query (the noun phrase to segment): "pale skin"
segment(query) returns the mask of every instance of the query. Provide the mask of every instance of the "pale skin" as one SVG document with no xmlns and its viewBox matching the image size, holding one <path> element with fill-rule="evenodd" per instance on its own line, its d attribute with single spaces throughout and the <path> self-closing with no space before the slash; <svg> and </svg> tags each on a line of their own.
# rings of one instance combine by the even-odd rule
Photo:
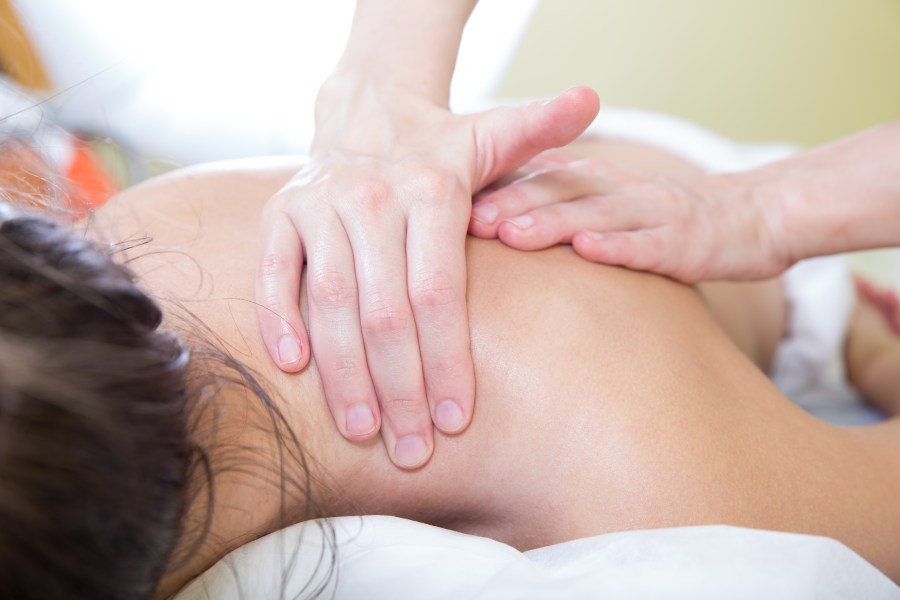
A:
<svg viewBox="0 0 900 600">
<path fill-rule="evenodd" d="M 276 368 L 259 339 L 253 302 L 254 249 L 260 242 L 253 228 L 268 197 L 296 172 L 297 163 L 263 161 L 212 166 L 178 173 L 132 189 L 100 211 L 91 231 L 114 241 L 151 234 L 153 241 L 134 252 L 143 256 L 132 263 L 146 288 L 163 302 L 169 325 L 180 321 L 171 300 L 180 300 L 219 337 L 221 345 L 264 377 L 279 394 L 276 400 L 312 460 L 312 491 L 326 515 L 391 514 L 494 538 L 523 550 L 606 532 L 687 525 L 723 524 L 825 535 L 841 540 L 895 580 L 900 580 L 900 511 L 895 510 L 900 487 L 900 420 L 855 429 L 830 426 L 797 408 L 777 392 L 755 363 L 765 367 L 785 324 L 776 283 L 752 284 L 754 294 L 699 293 L 670 279 L 589 263 L 564 246 L 533 254 L 518 252 L 493 241 L 467 241 L 469 323 L 477 387 L 477 414 L 465 436 L 436 434 L 434 459 L 416 471 L 399 471 L 378 439 L 354 444 L 340 434 L 323 397 L 323 382 L 316 363 L 293 375 Z M 211 400 L 219 410 L 213 431 L 199 424 L 195 440 L 211 449 L 213 466 L 225 470 L 217 479 L 212 535 L 187 564 L 166 574 L 158 596 L 167 597 L 231 550 L 288 523 L 279 520 L 280 495 L 245 470 L 226 470 L 244 451 L 263 474 L 277 468 L 275 442 L 253 395 L 230 387 Z M 593 148 L 607 159 L 645 168 L 678 160 L 653 150 L 612 143 Z M 749 331 L 729 316 L 749 311 L 768 316 Z M 288 516 L 306 514 L 301 494 L 287 508 Z M 194 507 L 189 523 L 202 518 L 202 507 Z M 722 330 L 738 332 L 733 342 Z M 855 365 L 869 374 L 866 360 Z"/>
<path fill-rule="evenodd" d="M 338 66 L 320 90 L 316 105 L 316 131 L 308 163 L 271 195 L 259 223 L 263 244 L 258 248 L 255 293 L 261 337 L 274 363 L 285 372 L 299 372 L 314 354 L 335 424 L 346 439 L 361 442 L 381 434 L 392 462 L 407 470 L 424 464 L 434 451 L 434 427 L 447 434 L 461 433 L 472 419 L 475 384 L 466 307 L 465 238 L 473 194 L 501 175 L 521 165 L 543 150 L 564 145 L 577 137 L 594 118 L 600 105 L 595 92 L 584 88 L 571 89 L 552 102 L 461 116 L 448 110 L 449 85 L 463 28 L 475 4 L 475 0 L 443 0 L 422 5 L 408 0 L 358 0 L 348 43 Z M 302 317 L 297 302 L 303 277 L 311 294 L 308 316 Z"/>
</svg>

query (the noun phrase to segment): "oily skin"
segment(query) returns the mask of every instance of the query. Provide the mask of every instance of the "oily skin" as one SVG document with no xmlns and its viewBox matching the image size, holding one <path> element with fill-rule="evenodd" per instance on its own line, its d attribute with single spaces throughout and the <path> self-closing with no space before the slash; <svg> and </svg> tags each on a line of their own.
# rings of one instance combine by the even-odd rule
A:
<svg viewBox="0 0 900 600">
<path fill-rule="evenodd" d="M 297 374 L 285 374 L 272 365 L 256 331 L 252 288 L 257 221 L 261 204 L 297 167 L 292 161 L 253 161 L 200 168 L 162 178 L 126 193 L 98 214 L 91 231 L 105 240 L 121 240 L 150 235 L 154 241 L 132 253 L 144 256 L 132 263 L 146 288 L 165 305 L 168 326 L 177 324 L 172 302 L 178 300 L 220 337 L 222 346 L 272 384 L 280 407 L 313 462 L 313 493 L 327 514 L 392 514 L 498 539 L 523 550 L 595 534 L 638 528 L 721 523 L 828 535 L 843 541 L 896 579 L 897 553 L 883 540 L 900 529 L 896 512 L 881 499 L 897 496 L 900 465 L 870 458 L 892 442 L 882 435 L 877 441 L 823 424 L 788 403 L 722 333 L 694 290 L 663 278 L 586 263 L 563 247 L 536 253 L 517 252 L 494 242 L 470 240 L 467 247 L 469 311 L 478 400 L 471 428 L 459 436 L 436 434 L 434 459 L 416 472 L 397 470 L 377 440 L 355 445 L 338 434 L 326 405 L 315 365 Z M 184 568 L 168 573 L 160 594 L 174 591 L 232 549 L 282 526 L 278 496 L 265 486 L 252 485 L 239 473 L 223 473 L 216 482 L 217 502 L 210 541 Z M 253 458 L 276 455 L 271 435 L 248 393 L 229 388 L 214 400 L 220 408 L 215 445 L 199 429 L 198 440 L 214 448 L 254 448 Z M 292 506 L 287 515 L 304 515 L 305 506 Z M 854 513 L 871 515 L 866 521 L 846 518 Z"/>
</svg>

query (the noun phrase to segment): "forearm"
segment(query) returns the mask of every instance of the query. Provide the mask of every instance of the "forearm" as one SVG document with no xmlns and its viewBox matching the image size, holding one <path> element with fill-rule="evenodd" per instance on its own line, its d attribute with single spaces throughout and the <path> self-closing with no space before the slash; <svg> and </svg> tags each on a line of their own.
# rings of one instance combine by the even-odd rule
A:
<svg viewBox="0 0 900 600">
<path fill-rule="evenodd" d="M 462 32 L 477 0 L 440 0 L 425 2 L 410 0 L 358 0 L 349 39 L 335 73 L 337 77 L 347 76 L 396 87 L 427 98 L 438 104 L 446 105 Z"/>
<path fill-rule="evenodd" d="M 874 248 L 900 245 L 900 121 L 879 126 L 855 135 L 767 166 L 747 174 L 755 200 L 768 212 L 767 218 L 773 220 L 772 229 L 782 237 L 782 252 L 792 262 L 808 257 Z"/>
</svg>

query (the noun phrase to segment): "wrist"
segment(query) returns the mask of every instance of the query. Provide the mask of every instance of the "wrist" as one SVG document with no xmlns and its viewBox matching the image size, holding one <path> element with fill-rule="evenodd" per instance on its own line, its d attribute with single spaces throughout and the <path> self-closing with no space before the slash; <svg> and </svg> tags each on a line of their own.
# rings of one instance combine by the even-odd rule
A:
<svg viewBox="0 0 900 600">
<path fill-rule="evenodd" d="M 429 3 L 427 8 L 412 0 L 357 0 L 349 38 L 335 71 L 340 77 L 373 83 L 386 83 L 409 91 L 446 107 L 449 100 L 449 89 L 463 30 L 477 0 L 445 0 Z"/>
<path fill-rule="evenodd" d="M 803 257 L 803 249 L 797 245 L 799 239 L 790 233 L 792 228 L 792 214 L 790 208 L 795 200 L 779 179 L 763 169 L 715 175 L 711 178 L 715 188 L 712 192 L 727 200 L 724 205 L 731 215 L 732 226 L 721 233 L 729 238 L 722 240 L 722 248 L 737 243 L 743 259 L 749 259 L 752 269 L 748 264 L 746 276 L 751 278 L 766 277 L 783 271 Z"/>
<path fill-rule="evenodd" d="M 771 164 L 753 172 L 758 196 L 767 198 L 780 216 L 787 255 L 793 263 L 804 258 L 874 248 L 900 245 L 900 150 L 900 122 L 880 126 Z"/>
<path fill-rule="evenodd" d="M 430 95 L 422 92 L 415 87 L 406 86 L 403 82 L 388 78 L 382 78 L 360 69 L 345 69 L 339 67 L 324 80 L 317 93 L 315 105 L 315 119 L 318 126 L 332 115 L 343 110 L 355 113 L 373 111 L 382 112 L 386 111 L 401 112 L 411 103 L 420 104 L 441 105 L 433 101 Z"/>
<path fill-rule="evenodd" d="M 360 77 L 353 73 L 336 72 L 324 82 L 317 96 L 315 108 L 315 134 L 312 146 L 312 155 L 331 150 L 339 150 L 357 154 L 388 156 L 395 147 L 407 145 L 423 135 L 423 123 L 432 131 L 438 126 L 444 116 L 450 115 L 449 109 L 435 104 L 431 99 L 390 81 L 379 81 L 367 76 Z"/>
<path fill-rule="evenodd" d="M 804 199 L 790 183 L 765 167 L 743 173 L 743 182 L 745 186 L 748 204 L 753 212 L 760 237 L 766 238 L 772 260 L 778 271 L 784 270 L 800 260 L 808 256 L 808 250 L 805 246 L 805 240 L 801 234 L 805 229 L 798 219 L 804 212 L 799 209 Z"/>
</svg>

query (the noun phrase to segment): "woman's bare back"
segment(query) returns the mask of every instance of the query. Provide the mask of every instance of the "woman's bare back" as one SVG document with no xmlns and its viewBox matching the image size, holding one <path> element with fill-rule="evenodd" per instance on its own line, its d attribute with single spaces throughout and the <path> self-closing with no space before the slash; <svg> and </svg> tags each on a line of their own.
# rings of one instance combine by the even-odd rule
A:
<svg viewBox="0 0 900 600">
<path fill-rule="evenodd" d="M 587 263 L 564 247 L 533 253 L 518 252 L 491 241 L 468 240 L 468 297 L 477 382 L 475 416 L 468 430 L 454 437 L 436 433 L 434 458 L 414 473 L 394 468 L 378 441 L 354 445 L 338 435 L 325 404 L 314 365 L 299 375 L 286 375 L 273 367 L 257 335 L 253 288 L 259 212 L 263 203 L 297 168 L 291 161 L 247 161 L 180 172 L 129 191 L 99 214 L 92 231 L 110 241 L 150 236 L 153 241 L 134 252 L 143 256 L 132 264 L 153 296 L 179 301 L 211 329 L 234 356 L 262 374 L 278 392 L 280 405 L 306 450 L 318 463 L 314 493 L 328 514 L 392 514 L 486 536 L 526 549 L 610 531 L 703 524 L 723 524 L 820 534 L 841 540 L 897 580 L 900 576 L 900 519 L 890 500 L 898 495 L 898 459 L 875 460 L 887 438 L 827 426 L 790 404 L 722 332 L 694 290 L 661 277 Z M 220 481 L 218 497 L 234 509 L 221 511 L 213 529 L 226 543 L 206 551 L 195 567 L 202 568 L 231 548 L 268 532 L 278 518 L 278 498 L 235 477 Z M 218 423 L 249 446 L 272 443 L 247 423 L 247 396 L 220 398 L 233 422 Z"/>
</svg>

